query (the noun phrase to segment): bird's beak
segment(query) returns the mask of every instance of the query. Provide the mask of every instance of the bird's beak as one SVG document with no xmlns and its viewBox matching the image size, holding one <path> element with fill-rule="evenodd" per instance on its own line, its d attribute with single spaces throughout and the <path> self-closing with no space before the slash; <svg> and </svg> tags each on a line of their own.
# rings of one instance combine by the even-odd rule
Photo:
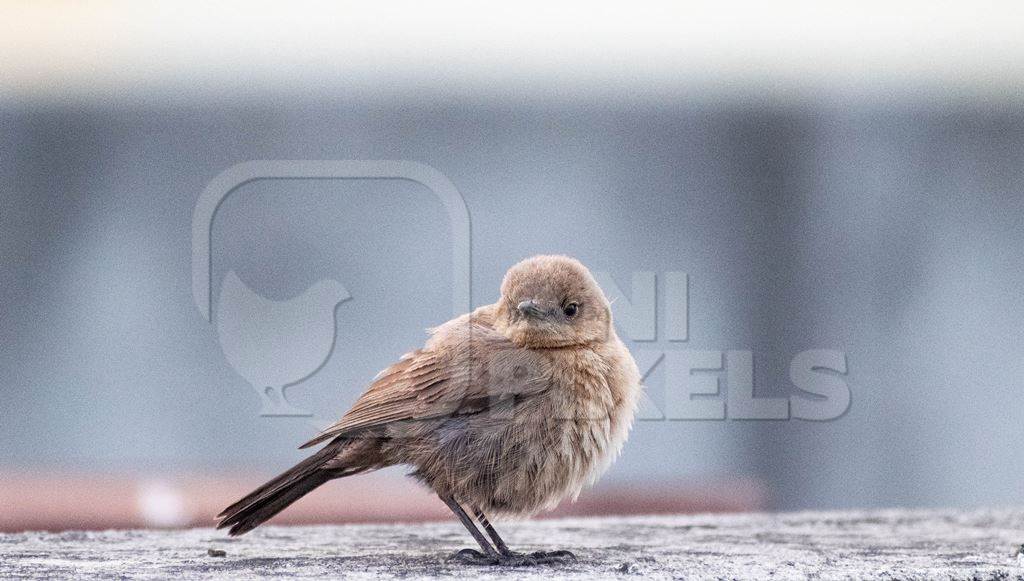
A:
<svg viewBox="0 0 1024 581">
<path fill-rule="evenodd" d="M 539 307 L 536 301 L 532 300 L 527 300 L 520 302 L 517 306 L 517 310 L 525 317 L 539 318 L 545 316 L 545 311 Z"/>
</svg>

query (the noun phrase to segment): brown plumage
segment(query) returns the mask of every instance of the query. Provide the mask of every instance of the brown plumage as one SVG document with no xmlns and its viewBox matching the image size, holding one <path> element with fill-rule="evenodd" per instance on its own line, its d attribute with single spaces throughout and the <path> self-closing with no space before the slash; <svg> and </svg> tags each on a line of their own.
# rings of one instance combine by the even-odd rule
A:
<svg viewBox="0 0 1024 581">
<path fill-rule="evenodd" d="M 508 551 L 484 514 L 531 515 L 577 495 L 609 466 L 627 438 L 640 388 L 640 376 L 634 361 L 614 331 L 609 303 L 587 269 L 579 261 L 563 256 L 537 256 L 514 265 L 504 277 L 500 300 L 437 327 L 423 348 L 406 355 L 380 373 L 351 409 L 338 421 L 302 447 L 328 442 L 322 449 L 221 512 L 219 527 L 230 527 L 231 535 L 240 535 L 261 524 L 310 491 L 329 480 L 397 464 L 413 466 L 412 475 L 434 490 L 452 509 L 485 551 L 460 551 L 461 558 L 491 562 L 556 559 L 572 555 L 564 552 L 524 556 Z M 493 548 L 479 532 L 463 509 L 469 509 L 494 542 Z"/>
</svg>

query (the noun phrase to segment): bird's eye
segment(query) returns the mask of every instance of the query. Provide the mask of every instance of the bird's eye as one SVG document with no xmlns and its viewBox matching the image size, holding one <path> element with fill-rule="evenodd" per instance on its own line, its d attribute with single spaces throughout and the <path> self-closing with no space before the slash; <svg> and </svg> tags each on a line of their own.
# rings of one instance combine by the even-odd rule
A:
<svg viewBox="0 0 1024 581">
<path fill-rule="evenodd" d="M 572 317 L 576 315 L 578 311 L 579 305 L 574 302 L 566 305 L 563 309 L 563 313 L 568 317 Z"/>
</svg>

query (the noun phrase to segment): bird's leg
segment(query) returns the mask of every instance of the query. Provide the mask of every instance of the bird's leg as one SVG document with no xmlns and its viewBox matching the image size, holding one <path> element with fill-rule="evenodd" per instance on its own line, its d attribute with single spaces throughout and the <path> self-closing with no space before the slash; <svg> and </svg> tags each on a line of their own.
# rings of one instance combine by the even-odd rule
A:
<svg viewBox="0 0 1024 581">
<path fill-rule="evenodd" d="M 483 512 L 479 508 L 475 508 L 474 513 L 478 521 L 483 527 L 493 542 L 499 553 L 503 556 L 513 556 L 513 554 L 498 534 Z"/>
<path fill-rule="evenodd" d="M 483 549 L 483 553 L 470 549 L 463 549 L 456 553 L 453 558 L 472 564 L 498 564 L 500 556 L 477 528 L 471 519 L 455 499 L 450 496 L 439 496 L 456 516 Z"/>
<path fill-rule="evenodd" d="M 474 513 L 478 521 L 490 537 L 501 556 L 500 563 L 511 565 L 524 565 L 547 564 L 570 562 L 576 559 L 575 555 L 569 551 L 564 550 L 548 552 L 539 551 L 529 554 L 516 553 L 509 549 L 481 509 L 474 507 Z"/>
</svg>

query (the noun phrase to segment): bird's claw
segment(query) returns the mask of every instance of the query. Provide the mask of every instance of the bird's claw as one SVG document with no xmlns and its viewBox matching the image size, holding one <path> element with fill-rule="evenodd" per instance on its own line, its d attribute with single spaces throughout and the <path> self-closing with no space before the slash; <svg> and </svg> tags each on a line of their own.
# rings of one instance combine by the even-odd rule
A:
<svg viewBox="0 0 1024 581">
<path fill-rule="evenodd" d="M 576 557 L 572 552 L 563 550 L 546 552 L 540 551 L 527 554 L 511 552 L 503 555 L 488 555 L 473 549 L 462 549 L 453 555 L 450 559 L 464 564 L 481 566 L 486 565 L 492 566 L 494 565 L 516 567 L 571 563 L 575 561 Z"/>
</svg>

